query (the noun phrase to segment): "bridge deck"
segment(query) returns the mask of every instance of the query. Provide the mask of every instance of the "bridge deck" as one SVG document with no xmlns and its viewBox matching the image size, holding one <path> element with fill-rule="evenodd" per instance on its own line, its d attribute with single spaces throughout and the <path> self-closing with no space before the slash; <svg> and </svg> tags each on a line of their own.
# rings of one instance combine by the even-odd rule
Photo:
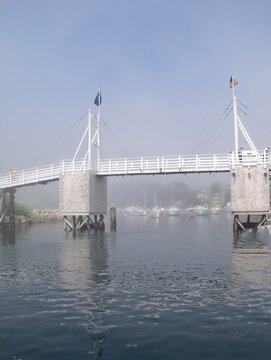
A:
<svg viewBox="0 0 271 360">
<path fill-rule="evenodd" d="M 180 155 L 174 156 L 140 157 L 136 158 L 113 159 L 103 160 L 100 161 L 96 170 L 98 175 L 114 176 L 121 175 L 119 176 L 128 175 L 138 175 L 174 174 L 178 173 L 182 174 L 191 173 L 216 172 L 225 172 L 230 170 L 230 158 L 229 154 L 222 154 L 218 155 L 204 155 L 184 156 Z"/>
<path fill-rule="evenodd" d="M 150 175 L 167 174 L 207 173 L 229 172 L 233 159 L 230 153 L 224 154 L 194 155 L 159 156 L 111 159 L 102 159 L 97 163 L 93 163 L 92 171 L 95 175 L 102 176 Z M 78 172 L 85 172 L 91 170 L 91 165 L 88 161 L 80 160 L 64 160 L 58 163 L 26 170 L 16 171 L 14 170 L 9 173 L 0 175 L 0 189 L 6 189 L 16 187 L 20 187 L 37 184 L 43 184 L 51 181 L 55 181 L 59 180 L 60 175 L 69 172 L 75 173 Z M 267 163 L 267 159 L 262 157 L 263 161 Z M 268 169 L 270 164 L 268 160 Z M 258 153 L 262 156 L 263 153 Z"/>
</svg>

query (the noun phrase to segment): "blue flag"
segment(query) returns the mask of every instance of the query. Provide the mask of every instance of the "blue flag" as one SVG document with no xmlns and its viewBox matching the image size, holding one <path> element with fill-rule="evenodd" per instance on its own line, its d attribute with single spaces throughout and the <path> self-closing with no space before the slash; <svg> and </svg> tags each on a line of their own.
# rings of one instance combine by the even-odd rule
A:
<svg viewBox="0 0 271 360">
<path fill-rule="evenodd" d="M 100 106 L 102 102 L 102 99 L 101 92 L 99 91 L 95 98 L 94 103 L 96 106 Z"/>
</svg>

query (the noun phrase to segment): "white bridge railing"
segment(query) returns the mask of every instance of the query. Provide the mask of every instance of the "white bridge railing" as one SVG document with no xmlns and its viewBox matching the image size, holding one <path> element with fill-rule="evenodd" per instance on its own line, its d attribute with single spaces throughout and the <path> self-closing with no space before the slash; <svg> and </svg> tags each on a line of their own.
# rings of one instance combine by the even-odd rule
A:
<svg viewBox="0 0 271 360">
<path fill-rule="evenodd" d="M 229 172 L 231 167 L 241 164 L 245 166 L 264 164 L 269 170 L 270 162 L 267 149 L 256 154 L 247 152 L 243 152 L 236 157 L 234 153 L 203 155 L 187 155 L 165 156 L 144 157 L 109 159 L 102 159 L 97 163 L 93 163 L 92 169 L 89 161 L 82 160 L 64 160 L 58 163 L 26 170 L 18 171 L 11 169 L 9 173 L 0 175 L 0 189 L 46 183 L 52 181 L 58 180 L 61 174 L 84 172 L 91 170 L 97 175 L 109 176 L 113 176 L 161 174 L 172 174 Z"/>
<path fill-rule="evenodd" d="M 196 155 L 180 156 L 182 155 L 172 156 L 127 158 L 117 159 L 102 159 L 97 165 L 96 173 L 100 175 L 128 175 L 151 174 L 189 173 L 202 172 L 224 172 L 230 170 L 230 154 L 221 154 L 219 155 Z"/>
<path fill-rule="evenodd" d="M 90 170 L 90 165 L 88 161 L 79 160 L 75 161 L 71 160 L 63 160 L 61 162 L 49 165 L 23 170 L 18 171 L 14 169 L 10 169 L 10 172 L 2 175 L 0 175 L 0 189 L 8 188 L 13 187 L 20 187 L 30 185 L 46 183 L 51 181 L 55 181 L 59 179 L 60 175 L 68 172 L 72 173 L 79 172 L 84 172 Z"/>
</svg>

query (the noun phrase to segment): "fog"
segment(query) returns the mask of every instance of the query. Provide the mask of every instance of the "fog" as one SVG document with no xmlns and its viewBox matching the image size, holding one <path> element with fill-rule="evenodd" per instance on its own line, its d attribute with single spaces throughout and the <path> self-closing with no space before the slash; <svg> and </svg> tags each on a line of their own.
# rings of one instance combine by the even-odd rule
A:
<svg viewBox="0 0 271 360">
<path fill-rule="evenodd" d="M 120 208 L 131 206 L 151 207 L 155 205 L 164 206 L 172 205 L 177 202 L 184 208 L 188 205 L 185 200 L 187 190 L 191 190 L 196 194 L 203 190 L 209 192 L 213 184 L 219 184 L 223 192 L 226 192 L 230 184 L 229 174 L 212 174 L 172 175 L 146 176 L 142 176 L 114 177 L 108 178 L 108 207 L 114 206 Z M 54 182 L 46 185 L 39 185 L 17 189 L 16 196 L 16 201 L 22 203 L 30 208 L 58 208 L 59 204 L 58 200 L 59 196 L 58 182 Z"/>
</svg>

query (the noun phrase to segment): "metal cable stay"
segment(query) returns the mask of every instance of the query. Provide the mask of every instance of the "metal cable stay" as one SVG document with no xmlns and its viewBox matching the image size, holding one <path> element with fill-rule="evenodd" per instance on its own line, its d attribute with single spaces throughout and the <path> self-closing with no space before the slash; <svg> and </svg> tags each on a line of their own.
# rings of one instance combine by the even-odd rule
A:
<svg viewBox="0 0 271 360">
<path fill-rule="evenodd" d="M 205 146 L 210 140 L 223 123 L 227 117 L 228 117 L 232 110 L 232 102 L 230 102 L 221 115 L 215 123 L 211 128 L 206 134 L 204 137 L 199 143 L 193 150 L 191 154 L 192 155 L 199 151 L 199 149 Z"/>
<path fill-rule="evenodd" d="M 242 103 L 241 101 L 237 100 L 238 104 L 238 110 L 248 118 L 250 118 L 260 126 L 267 132 L 271 134 L 271 129 L 270 124 L 269 124 L 252 111 L 249 107 Z M 242 106 L 239 106 L 240 105 Z"/>
<path fill-rule="evenodd" d="M 38 162 L 45 155 L 57 144 L 72 130 L 85 118 L 88 113 L 89 112 L 86 112 L 70 126 L 60 135 L 57 137 L 55 141 L 51 144 L 36 158 L 31 162 L 30 167 Z"/>
</svg>

